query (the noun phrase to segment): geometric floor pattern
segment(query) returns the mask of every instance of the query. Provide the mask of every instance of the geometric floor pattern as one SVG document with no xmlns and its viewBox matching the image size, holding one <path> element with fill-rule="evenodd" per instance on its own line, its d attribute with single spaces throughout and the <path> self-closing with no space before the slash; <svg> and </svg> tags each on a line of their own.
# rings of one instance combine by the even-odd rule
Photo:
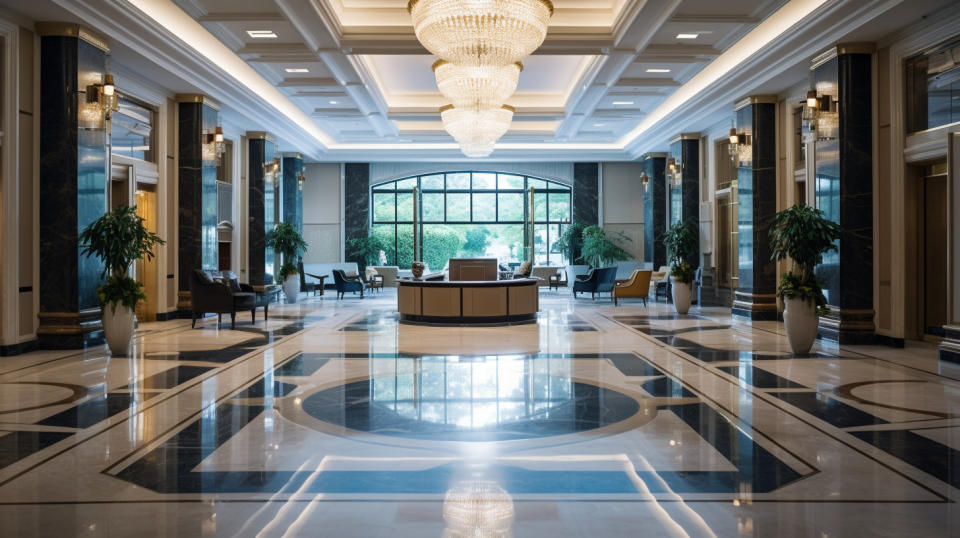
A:
<svg viewBox="0 0 960 538">
<path fill-rule="evenodd" d="M 407 325 L 397 321 L 395 291 L 361 299 L 312 298 L 295 305 L 275 305 L 270 321 L 239 322 L 235 331 L 209 317 L 192 330 L 185 320 L 142 324 L 131 357 L 112 357 L 102 348 L 79 352 L 36 352 L 0 362 L 0 518 L 5 536 L 123 535 L 147 528 L 164 535 L 281 536 L 861 536 L 887 533 L 950 537 L 960 530 L 957 495 L 960 484 L 960 384 L 956 370 L 935 360 L 935 348 L 918 344 L 901 349 L 817 345 L 808 356 L 791 356 L 778 322 L 743 323 L 721 308 L 695 308 L 680 317 L 665 303 L 611 305 L 608 300 L 573 299 L 567 292 L 543 291 L 536 323 L 478 327 Z"/>
</svg>

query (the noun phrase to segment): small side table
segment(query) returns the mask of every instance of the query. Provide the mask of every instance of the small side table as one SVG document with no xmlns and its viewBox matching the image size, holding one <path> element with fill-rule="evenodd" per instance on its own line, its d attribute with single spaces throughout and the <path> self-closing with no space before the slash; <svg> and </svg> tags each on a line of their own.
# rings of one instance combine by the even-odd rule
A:
<svg viewBox="0 0 960 538">
<path fill-rule="evenodd" d="M 562 287 L 567 287 L 567 282 L 562 274 L 558 273 L 550 276 L 548 284 L 549 289 L 557 289 L 558 291 Z"/>
<path fill-rule="evenodd" d="M 376 274 L 378 275 L 371 276 L 367 283 L 367 288 L 371 290 L 377 290 L 382 291 L 384 284 L 384 280 L 382 275 Z"/>
</svg>

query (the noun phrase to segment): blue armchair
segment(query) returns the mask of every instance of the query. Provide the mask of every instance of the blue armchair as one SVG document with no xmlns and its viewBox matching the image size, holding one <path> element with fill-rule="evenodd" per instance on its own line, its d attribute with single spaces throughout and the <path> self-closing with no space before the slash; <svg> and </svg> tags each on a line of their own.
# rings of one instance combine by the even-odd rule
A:
<svg viewBox="0 0 960 538">
<path fill-rule="evenodd" d="M 346 292 L 359 292 L 362 299 L 364 290 L 364 284 L 359 276 L 347 276 L 343 270 L 336 269 L 332 271 L 334 278 L 335 287 L 338 294 L 338 299 L 342 299 Z"/>
<path fill-rule="evenodd" d="M 612 293 L 615 285 L 617 268 L 615 267 L 593 269 L 588 275 L 580 275 L 574 283 L 573 292 L 575 299 L 578 292 L 590 292 L 593 299 L 597 293 Z"/>
</svg>

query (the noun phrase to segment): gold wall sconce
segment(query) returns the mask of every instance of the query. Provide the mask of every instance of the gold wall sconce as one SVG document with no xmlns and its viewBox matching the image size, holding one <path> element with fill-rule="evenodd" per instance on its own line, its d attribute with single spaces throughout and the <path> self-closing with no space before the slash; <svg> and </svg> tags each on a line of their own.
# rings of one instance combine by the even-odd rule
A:
<svg viewBox="0 0 960 538">
<path fill-rule="evenodd" d="M 88 86 L 86 91 L 87 103 L 97 106 L 106 121 L 110 120 L 112 113 L 119 110 L 119 102 L 113 75 L 109 73 L 104 74 L 102 83 Z"/>
<path fill-rule="evenodd" d="M 301 170 L 299 173 L 297 178 L 298 182 L 298 189 L 302 192 L 306 179 L 304 174 Z"/>
<path fill-rule="evenodd" d="M 802 121 L 809 131 L 816 131 L 817 129 L 821 114 L 828 113 L 833 111 L 833 102 L 830 95 L 819 95 L 816 90 L 808 90 L 806 99 L 803 103 Z"/>
</svg>

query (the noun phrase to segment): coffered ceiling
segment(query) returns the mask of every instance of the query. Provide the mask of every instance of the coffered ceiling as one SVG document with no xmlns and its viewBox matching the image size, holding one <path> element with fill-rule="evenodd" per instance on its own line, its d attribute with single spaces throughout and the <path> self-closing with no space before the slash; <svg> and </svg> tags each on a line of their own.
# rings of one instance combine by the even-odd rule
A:
<svg viewBox="0 0 960 538">
<path fill-rule="evenodd" d="M 435 86 L 431 65 L 435 59 L 416 40 L 404 0 L 52 0 L 36 0 L 61 7 L 158 66 L 223 102 L 224 117 L 233 124 L 276 132 L 284 148 L 300 150 L 313 160 L 463 159 L 454 141 L 443 131 L 437 108 L 446 104 Z M 554 0 L 555 11 L 544 46 L 525 61 L 517 93 L 507 102 L 518 109 L 513 124 L 490 158 L 516 160 L 635 159 L 643 152 L 661 148 L 672 135 L 698 126 L 694 122 L 732 109 L 733 101 L 761 86 L 769 88 L 776 77 L 903 3 L 893 0 Z M 784 89 L 799 82 L 795 68 L 790 81 L 779 81 Z M 948 0 L 910 0 L 941 5 Z"/>
</svg>

